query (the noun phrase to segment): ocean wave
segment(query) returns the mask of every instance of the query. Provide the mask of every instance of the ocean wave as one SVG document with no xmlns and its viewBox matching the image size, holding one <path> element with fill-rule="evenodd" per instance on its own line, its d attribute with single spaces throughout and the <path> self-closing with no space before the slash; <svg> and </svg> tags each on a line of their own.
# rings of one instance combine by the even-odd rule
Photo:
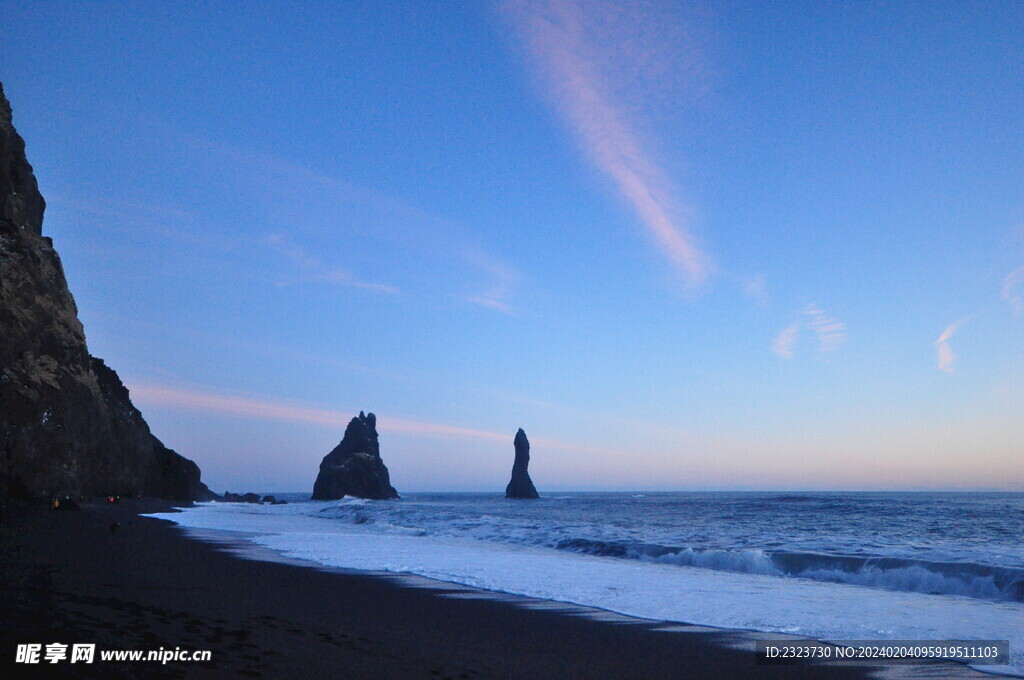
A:
<svg viewBox="0 0 1024 680">
<path fill-rule="evenodd" d="M 662 508 L 660 498 L 656 508 L 660 515 L 635 517 L 632 502 L 598 523 L 593 518 L 564 512 L 551 517 L 548 506 L 514 506 L 512 511 L 501 504 L 440 504 L 433 502 L 381 503 L 349 498 L 305 507 L 311 516 L 340 522 L 360 531 L 543 547 L 609 558 L 637 560 L 667 565 L 853 585 L 895 591 L 970 597 L 990 601 L 1024 602 L 1024 567 L 993 553 L 962 551 L 956 558 L 935 549 L 935 542 L 919 522 L 914 533 L 890 536 L 867 533 L 855 539 L 830 526 L 838 520 L 835 505 L 841 505 L 844 518 L 862 501 L 823 495 L 781 495 L 733 500 L 715 510 L 715 524 L 722 523 L 730 510 L 742 514 L 746 523 L 754 522 L 747 506 L 751 503 L 769 503 L 775 512 L 787 517 L 817 517 L 804 533 L 819 531 L 819 539 L 798 547 L 788 536 L 767 531 L 758 536 L 745 524 L 742 531 L 721 536 L 716 525 L 702 524 L 677 543 L 665 528 L 680 521 L 677 507 Z M 777 511 L 787 504 L 792 510 Z"/>
<path fill-rule="evenodd" d="M 557 541 L 552 547 L 598 556 L 643 560 L 673 565 L 734 572 L 798 578 L 909 592 L 963 596 L 988 600 L 1024 602 L 1024 571 L 969 563 L 943 563 L 894 558 L 875 558 L 788 552 L 776 552 L 757 549 L 698 549 L 639 543 L 630 543 L 574 538 Z"/>
<path fill-rule="evenodd" d="M 430 533 L 424 528 L 388 521 L 389 516 L 374 513 L 371 508 L 372 500 L 350 497 L 346 496 L 314 511 L 305 514 L 322 519 L 346 522 L 355 526 L 365 525 L 364 528 L 383 533 L 416 536 L 425 536 Z"/>
</svg>

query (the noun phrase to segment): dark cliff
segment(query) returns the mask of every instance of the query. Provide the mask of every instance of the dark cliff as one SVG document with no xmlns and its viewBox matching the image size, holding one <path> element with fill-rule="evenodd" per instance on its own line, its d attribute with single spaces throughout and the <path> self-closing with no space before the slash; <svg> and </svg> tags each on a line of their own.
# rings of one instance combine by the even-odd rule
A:
<svg viewBox="0 0 1024 680">
<path fill-rule="evenodd" d="M 342 441 L 322 460 L 312 495 L 312 500 L 335 500 L 347 496 L 375 499 L 389 499 L 398 498 L 398 494 L 390 483 L 389 473 L 380 456 L 379 443 L 375 415 L 361 413 L 348 424 Z"/>
<path fill-rule="evenodd" d="M 528 468 L 530 457 L 530 444 L 524 431 L 520 427 L 514 439 L 515 457 L 510 481 L 506 488 L 506 498 L 527 499 L 540 498 L 529 475 Z"/>
<path fill-rule="evenodd" d="M 100 360 L 90 356 L 73 297 L 68 288 L 61 262 L 50 238 L 41 235 L 45 204 L 26 156 L 24 142 L 13 126 L 11 108 L 0 86 L 0 314 L 0 493 L 30 496 L 76 494 L 94 495 L 143 493 L 184 500 L 206 498 L 209 491 L 199 480 L 199 467 L 161 444 L 154 436 L 115 372 Z"/>
</svg>

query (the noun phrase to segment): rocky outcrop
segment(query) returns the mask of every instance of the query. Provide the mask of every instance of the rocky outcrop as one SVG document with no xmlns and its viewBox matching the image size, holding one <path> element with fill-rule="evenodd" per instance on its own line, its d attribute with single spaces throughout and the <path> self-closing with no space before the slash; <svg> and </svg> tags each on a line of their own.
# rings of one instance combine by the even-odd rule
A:
<svg viewBox="0 0 1024 680">
<path fill-rule="evenodd" d="M 203 501 L 210 501 L 218 497 L 201 481 L 201 471 L 195 462 L 164 446 L 160 440 L 151 435 L 153 446 L 153 456 L 144 487 L 146 495 L 169 499 Z"/>
<path fill-rule="evenodd" d="M 228 491 L 227 490 L 222 497 L 218 496 L 214 500 L 226 502 L 246 503 L 261 504 L 261 499 L 258 494 L 251 492 L 243 494 L 239 494 Z"/>
<path fill-rule="evenodd" d="M 528 468 L 530 457 L 530 444 L 524 431 L 520 427 L 514 439 L 515 457 L 510 481 L 506 488 L 506 498 L 527 499 L 540 498 L 529 475 Z"/>
<path fill-rule="evenodd" d="M 209 501 L 217 496 L 200 481 L 201 471 L 195 463 L 167 447 L 151 433 L 141 413 L 130 400 L 129 390 L 125 387 L 114 370 L 105 365 L 102 359 L 91 357 L 90 363 L 111 418 L 111 424 L 115 441 L 121 442 L 124 451 L 131 455 L 128 460 L 146 460 L 143 483 L 139 487 L 146 495 L 169 499 Z"/>
<path fill-rule="evenodd" d="M 378 436 L 375 415 L 361 413 L 351 420 L 339 445 L 322 459 L 312 496 L 312 500 L 333 500 L 349 496 L 372 499 L 388 499 L 399 498 L 397 493 L 390 483 L 389 473 L 380 456 Z"/>
<path fill-rule="evenodd" d="M 11 109 L 0 84 L 0 450 L 0 493 L 35 496 L 148 494 L 183 500 L 195 499 L 208 492 L 199 480 L 198 466 L 156 441 L 116 373 L 88 352 L 85 336 L 60 260 L 51 239 L 41 234 L 45 204 L 26 156 L 24 142 L 13 127 Z"/>
</svg>

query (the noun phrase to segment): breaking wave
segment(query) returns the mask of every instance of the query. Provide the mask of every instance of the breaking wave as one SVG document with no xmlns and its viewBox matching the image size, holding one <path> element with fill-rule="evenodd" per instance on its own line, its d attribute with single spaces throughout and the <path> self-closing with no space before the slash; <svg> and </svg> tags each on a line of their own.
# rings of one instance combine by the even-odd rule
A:
<svg viewBox="0 0 1024 680">
<path fill-rule="evenodd" d="M 760 550 L 698 549 L 647 544 L 633 544 L 573 538 L 559 541 L 552 547 L 592 555 L 643 560 L 674 565 L 744 573 L 792 577 L 902 591 L 961 596 L 990 600 L 1024 602 L 1024 571 L 971 563 L 943 563 L 895 558 L 867 558 L 831 555 Z"/>
</svg>

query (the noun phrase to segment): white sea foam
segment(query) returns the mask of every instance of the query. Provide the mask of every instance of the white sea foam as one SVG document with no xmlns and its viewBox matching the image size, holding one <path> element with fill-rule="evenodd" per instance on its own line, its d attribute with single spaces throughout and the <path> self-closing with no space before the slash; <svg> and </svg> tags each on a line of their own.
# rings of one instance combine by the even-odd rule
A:
<svg viewBox="0 0 1024 680">
<path fill-rule="evenodd" d="M 203 504 L 181 513 L 156 515 L 190 528 L 245 532 L 247 540 L 287 556 L 328 566 L 413 574 L 477 588 L 590 606 L 641 618 L 799 635 L 825 640 L 866 639 L 1010 639 L 1013 666 L 986 667 L 991 672 L 1024 675 L 1024 603 L 992 601 L 964 597 L 884 590 L 847 583 L 824 582 L 776 575 L 756 549 L 740 557 L 752 563 L 746 573 L 714 569 L 716 560 L 736 559 L 735 554 L 675 555 L 674 565 L 660 559 L 616 559 L 542 547 L 439 536 L 414 535 L 373 524 L 327 521 L 315 516 L 356 502 L 346 500 L 335 503 L 307 503 L 277 506 L 233 504 Z"/>
<path fill-rule="evenodd" d="M 670 553 L 651 559 L 654 561 L 681 566 L 691 566 L 724 571 L 732 571 L 745 573 L 780 576 L 785 574 L 775 565 L 764 551 L 755 549 L 741 550 L 705 550 L 699 551 L 687 548 L 677 552 Z"/>
</svg>

